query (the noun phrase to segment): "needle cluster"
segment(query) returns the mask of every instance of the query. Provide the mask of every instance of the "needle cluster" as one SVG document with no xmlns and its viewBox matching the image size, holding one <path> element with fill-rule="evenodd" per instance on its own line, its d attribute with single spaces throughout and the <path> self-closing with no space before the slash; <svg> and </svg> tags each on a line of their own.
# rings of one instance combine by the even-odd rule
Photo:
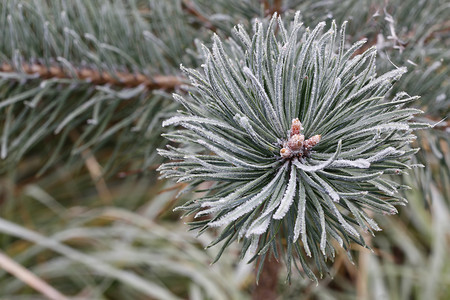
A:
<svg viewBox="0 0 450 300">
<path fill-rule="evenodd" d="M 290 24 L 275 16 L 267 21 L 256 20 L 251 35 L 241 26 L 234 28 L 234 37 L 224 42 L 214 35 L 212 49 L 204 48 L 204 63 L 201 70 L 183 69 L 189 77 L 193 87 L 189 95 L 173 95 L 185 108 L 166 122 L 162 126 L 177 125 L 177 129 L 164 135 L 177 145 L 158 150 L 160 154 L 172 160 L 159 168 L 163 178 L 173 178 L 181 182 L 189 182 L 188 189 L 202 189 L 204 196 L 188 202 L 180 208 L 199 219 L 190 224 L 201 232 L 211 227 L 221 227 L 221 232 L 212 245 L 223 242 L 222 251 L 234 240 L 243 240 L 243 253 L 252 259 L 272 253 L 277 257 L 283 252 L 289 270 L 293 264 L 315 279 L 308 257 L 312 257 L 320 274 L 326 270 L 326 260 L 334 258 L 336 244 L 348 250 L 351 242 L 366 246 L 360 232 L 381 230 L 368 213 L 396 214 L 396 205 L 403 205 L 407 202 L 398 191 L 405 188 L 386 175 L 402 173 L 411 167 L 409 157 L 418 150 L 408 147 L 415 137 L 411 130 L 425 126 L 410 121 L 413 115 L 422 111 L 402 106 L 418 98 L 401 93 L 392 99 L 386 97 L 393 84 L 406 70 L 399 68 L 378 77 L 375 68 L 376 50 L 373 46 L 359 55 L 354 54 L 364 44 L 364 40 L 349 47 L 345 46 L 345 23 L 339 33 L 334 23 L 325 33 L 323 22 L 312 30 L 303 27 L 298 13 Z"/>
</svg>

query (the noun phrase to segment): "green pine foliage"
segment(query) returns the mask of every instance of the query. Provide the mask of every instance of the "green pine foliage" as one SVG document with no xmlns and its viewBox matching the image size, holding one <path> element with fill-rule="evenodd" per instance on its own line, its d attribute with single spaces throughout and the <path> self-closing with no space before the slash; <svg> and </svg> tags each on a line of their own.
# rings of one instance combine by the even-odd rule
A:
<svg viewBox="0 0 450 300">
<path fill-rule="evenodd" d="M 138 1 L 102 1 L 101 5 L 85 1 L 39 1 L 34 4 L 22 1 L 3 1 L 0 5 L 0 25 L 3 29 L 0 38 L 0 51 L 2 78 L 0 85 L 2 117 L 3 122 L 1 144 L 2 172 L 12 168 L 28 154 L 43 148 L 49 153 L 37 173 L 42 174 L 55 164 L 80 162 L 83 151 L 109 153 L 102 162 L 105 174 L 116 174 L 138 160 L 142 163 L 135 168 L 146 169 L 159 161 L 155 149 L 160 141 L 160 121 L 176 109 L 165 89 L 156 92 L 140 79 L 124 81 L 122 73 L 132 77 L 145 76 L 151 82 L 156 75 L 178 75 L 177 67 L 180 62 L 195 65 L 196 58 L 186 53 L 185 49 L 192 41 L 195 29 L 184 25 L 187 21 L 178 1 L 149 1 L 145 3 Z M 170 17 L 174 19 L 169 29 L 160 25 Z M 97 74 L 83 78 L 83 72 L 89 72 Z M 109 75 L 110 80 L 101 80 Z"/>
<path fill-rule="evenodd" d="M 199 206 L 235 192 L 260 171 L 274 177 L 281 166 L 287 162 L 286 171 L 280 175 L 280 185 L 266 187 L 280 192 L 262 201 L 264 205 L 285 199 L 282 209 L 265 206 L 254 210 L 240 229 L 262 216 L 261 210 L 268 209 L 280 219 L 265 217 L 271 223 L 255 251 L 268 259 L 273 252 L 284 265 L 270 275 L 280 299 L 346 299 L 447 299 L 450 292 L 449 228 L 450 180 L 450 140 L 448 116 L 450 112 L 450 67 L 449 5 L 446 0 L 340 0 L 163 0 L 0 0 L 0 207 L 0 299 L 51 299 L 42 289 L 42 281 L 65 298 L 86 299 L 250 299 L 263 284 L 267 270 L 261 269 L 260 286 L 255 285 L 257 274 L 250 255 L 241 260 L 238 253 L 250 250 L 252 234 L 232 243 L 242 230 L 208 229 L 208 224 L 221 219 L 226 210 L 194 218 L 196 213 L 214 208 Z M 387 75 L 384 90 L 366 91 L 383 97 L 353 106 L 355 118 L 340 119 L 349 107 L 326 119 L 291 106 L 270 122 L 280 121 L 282 129 L 267 124 L 265 106 L 258 102 L 260 89 L 250 77 L 271 78 L 262 88 L 271 100 L 273 95 L 290 95 L 299 95 L 276 87 L 295 86 L 295 78 L 279 70 L 293 70 L 294 55 L 317 27 L 322 25 L 305 56 L 310 63 L 300 70 L 309 72 L 299 88 L 319 91 L 304 99 L 324 100 L 336 80 L 333 67 L 359 62 L 364 65 L 354 74 L 370 76 L 353 90 Z M 356 131 L 345 128 L 366 123 L 376 126 L 390 122 L 406 123 L 410 129 L 379 131 L 387 140 L 347 160 L 365 160 L 389 148 L 402 157 L 384 157 L 385 161 L 371 162 L 368 168 L 332 168 L 357 140 Z M 305 232 L 311 258 L 303 247 L 302 231 L 295 227 L 300 197 L 284 191 L 300 192 L 300 181 L 305 189 Z M 167 176 L 193 180 L 174 184 L 172 179 L 157 179 L 160 162 L 183 164 L 177 169 L 167 169 Z M 335 160 L 322 170 L 297 172 L 297 183 L 289 185 L 292 170 L 328 161 L 336 153 Z M 242 163 L 250 153 L 252 165 L 260 165 L 260 155 L 279 169 L 257 169 L 235 165 L 237 157 Z M 242 103 L 234 93 L 242 93 L 260 120 L 241 110 L 238 117 L 231 112 Z M 258 38 L 257 17 L 266 34 L 272 13 L 279 12 L 283 21 L 272 21 L 273 36 Z M 310 271 L 310 276 L 329 272 L 317 283 L 285 268 L 293 265 Z M 292 114 L 296 109 L 303 128 L 299 136 L 291 137 Z M 338 65 L 339 49 L 345 52 L 364 39 L 366 43 Z M 300 10 L 297 43 L 290 43 L 294 12 Z M 413 132 L 418 138 L 408 145 L 412 123 L 424 123 L 433 128 Z M 195 140 L 201 140 L 230 156 L 232 164 Z M 173 162 L 160 157 L 155 149 L 167 147 L 164 154 L 181 152 Z M 216 178 L 239 168 L 246 170 L 243 178 Z M 321 140 L 308 150 L 302 143 L 321 133 Z M 180 221 L 180 213 L 171 211 L 182 204 L 191 214 Z M 322 181 L 337 191 L 339 202 L 333 201 Z M 369 196 L 380 199 L 376 208 L 365 207 Z M 260 52 L 267 55 L 261 61 L 273 63 L 271 67 L 256 64 Z M 360 193 L 351 199 L 342 191 L 358 188 Z M 265 188 L 261 183 L 245 193 L 249 196 Z M 207 140 L 230 130 L 225 140 Z M 300 231 L 297 243 L 292 243 L 292 230 Z M 350 227 L 341 224 L 331 203 Z M 399 210 L 395 217 L 376 212 Z M 391 108 L 392 101 L 404 101 L 400 108 Z M 349 91 L 340 77 L 340 90 Z M 360 181 L 341 181 L 358 175 Z M 202 103 L 210 93 L 214 102 Z M 418 108 L 424 112 L 408 119 Z M 234 102 L 229 107 L 211 104 Z M 422 148 L 418 153 L 408 155 L 413 148 Z M 261 48 L 259 43 L 269 44 L 272 49 Z M 361 237 L 347 232 L 353 227 Z M 220 108 L 228 118 L 219 119 Z M 332 124 L 342 124 L 340 129 L 332 129 Z M 407 169 L 420 163 L 426 167 Z M 379 177 L 361 179 L 362 174 Z M 227 240 L 214 247 L 228 233 Z M 174 91 L 181 102 L 173 101 Z M 273 266 L 273 256 L 265 266 Z M 283 159 L 279 151 L 286 146 Z M 335 239 L 341 237 L 343 249 Z M 261 130 L 252 136 L 250 129 Z M 285 42 L 293 48 L 282 49 Z M 345 36 L 340 32 L 345 22 Z M 190 228 L 182 222 L 195 223 Z M 238 153 L 229 150 L 237 145 Z M 372 251 L 359 246 L 365 243 Z M 205 116 L 195 115 L 208 110 Z M 291 284 L 285 282 L 288 273 Z"/>
<path fill-rule="evenodd" d="M 425 128 L 426 124 L 411 122 L 413 115 L 422 111 L 402 106 L 417 99 L 402 92 L 392 99 L 386 99 L 386 94 L 405 71 L 399 68 L 377 77 L 376 70 L 376 49 L 371 48 L 359 55 L 355 55 L 362 41 L 345 50 L 345 25 L 338 31 L 334 22 L 329 30 L 323 32 L 325 24 L 321 23 L 313 29 L 303 28 L 298 12 L 292 23 L 285 27 L 281 18 L 274 17 L 265 25 L 257 20 L 254 25 L 254 33 L 250 35 L 239 26 L 233 31 L 235 38 L 222 43 L 215 35 L 212 50 L 205 49 L 205 60 L 202 71 L 187 69 L 193 88 L 188 99 L 175 94 L 174 98 L 184 106 L 185 112 L 164 122 L 163 126 L 180 125 L 186 129 L 171 132 L 165 135 L 170 141 L 180 143 L 182 147 L 160 150 L 160 154 L 176 161 L 163 164 L 160 168 L 163 178 L 176 178 L 180 182 L 189 181 L 194 188 L 204 181 L 211 181 L 211 187 L 204 197 L 189 202 L 181 208 L 197 216 L 213 216 L 191 224 L 196 228 L 225 226 L 213 244 L 225 241 L 223 247 L 238 239 L 243 239 L 243 249 L 251 258 L 284 248 L 289 271 L 294 254 L 299 257 L 305 273 L 314 278 L 313 273 L 305 263 L 305 255 L 314 258 L 319 269 L 326 268 L 324 261 L 335 257 L 334 240 L 348 251 L 351 241 L 366 246 L 359 232 L 381 230 L 365 209 L 384 214 L 397 213 L 395 206 L 407 203 L 398 190 L 406 188 L 382 175 L 399 174 L 411 168 L 408 164 L 409 157 L 418 150 L 408 146 L 416 138 L 411 134 L 413 128 Z M 302 139 L 321 137 L 317 144 L 309 146 L 307 139 L 298 153 L 284 157 L 283 151 L 294 151 L 294 145 L 288 146 L 297 135 Z M 302 128 L 294 135 L 290 124 L 293 119 L 301 120 Z"/>
</svg>

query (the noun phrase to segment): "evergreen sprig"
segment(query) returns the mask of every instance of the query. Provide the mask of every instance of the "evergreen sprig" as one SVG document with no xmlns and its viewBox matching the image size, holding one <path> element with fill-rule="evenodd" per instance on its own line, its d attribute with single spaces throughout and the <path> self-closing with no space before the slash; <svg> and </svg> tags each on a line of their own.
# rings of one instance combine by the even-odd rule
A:
<svg viewBox="0 0 450 300">
<path fill-rule="evenodd" d="M 13 0 L 0 2 L 0 26 L 3 30 L 0 39 L 0 174 L 13 169 L 26 157 L 38 153 L 46 153 L 37 173 L 41 175 L 56 165 L 68 165 L 82 162 L 81 155 L 86 151 L 98 156 L 106 174 L 113 174 L 120 170 L 138 168 L 144 170 L 158 162 L 156 147 L 161 144 L 159 122 L 170 115 L 177 108 L 169 99 L 171 95 L 164 92 L 164 85 L 158 84 L 158 78 L 173 79 L 179 74 L 178 65 L 181 61 L 194 65 L 197 58 L 186 53 L 186 48 L 191 46 L 194 37 L 201 37 L 202 31 L 189 26 L 180 0 L 160 1 L 125 1 L 120 0 L 92 2 L 88 1 L 56 1 L 38 0 L 33 2 Z"/>
<path fill-rule="evenodd" d="M 287 27 L 275 14 L 268 22 L 255 20 L 251 36 L 240 26 L 233 28 L 234 37 L 223 42 L 214 35 L 212 50 L 204 47 L 205 59 L 202 71 L 182 68 L 189 77 L 194 88 L 188 97 L 174 94 L 174 98 L 184 106 L 185 111 L 164 122 L 162 126 L 179 125 L 184 128 L 164 134 L 170 141 L 179 143 L 179 147 L 168 146 L 168 150 L 159 150 L 160 154 L 175 161 L 163 164 L 160 168 L 162 177 L 190 183 L 190 188 L 197 188 L 204 180 L 212 183 L 203 197 L 188 202 L 180 208 L 203 219 L 192 223 L 193 228 L 203 231 L 210 227 L 225 227 L 211 246 L 225 240 L 222 251 L 235 239 L 244 239 L 243 251 L 253 259 L 259 256 L 265 257 L 270 249 L 277 258 L 279 250 L 284 251 L 289 271 L 292 263 L 297 266 L 293 256 L 297 256 L 304 271 L 311 278 L 316 278 L 305 256 L 313 257 L 321 275 L 326 268 L 325 260 L 334 258 L 335 252 L 334 240 L 347 251 L 351 242 L 366 246 L 360 232 L 381 230 L 366 210 L 391 215 L 397 212 L 395 205 L 404 205 L 407 201 L 398 192 L 406 187 L 398 184 L 385 175 L 400 174 L 412 167 L 408 164 L 409 156 L 418 150 L 408 147 L 415 137 L 411 130 L 427 126 L 409 121 L 419 110 L 402 106 L 417 99 L 401 92 L 391 100 L 384 97 L 405 71 L 401 67 L 377 77 L 375 63 L 376 47 L 370 48 L 359 55 L 354 54 L 365 42 L 359 42 L 345 50 L 345 22 L 338 33 L 335 23 L 324 33 L 324 22 L 311 30 L 302 26 L 298 12 Z"/>
</svg>

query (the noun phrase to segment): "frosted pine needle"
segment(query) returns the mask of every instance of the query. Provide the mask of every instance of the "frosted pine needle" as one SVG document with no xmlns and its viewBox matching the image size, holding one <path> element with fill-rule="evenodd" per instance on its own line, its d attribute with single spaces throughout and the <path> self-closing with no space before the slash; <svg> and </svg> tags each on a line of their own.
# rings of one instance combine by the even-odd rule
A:
<svg viewBox="0 0 450 300">
<path fill-rule="evenodd" d="M 406 70 L 398 69 L 377 77 L 374 61 L 377 49 L 371 47 L 360 55 L 354 54 L 361 45 L 345 49 L 345 23 L 338 33 L 335 23 L 324 33 L 324 22 L 312 30 L 301 26 L 299 13 L 282 31 L 277 27 L 284 22 L 275 16 L 269 20 L 256 20 L 250 35 L 240 25 L 234 29 L 234 38 L 223 42 L 215 35 L 211 49 L 204 47 L 205 60 L 201 70 L 183 69 L 190 78 L 193 88 L 191 95 L 174 95 L 186 110 L 163 124 L 176 124 L 181 127 L 165 135 L 178 147 L 169 146 L 167 150 L 160 150 L 160 154 L 173 160 L 160 166 L 161 177 L 188 181 L 194 190 L 201 182 L 210 181 L 210 188 L 204 197 L 188 202 L 180 208 L 203 218 L 192 223 L 193 228 L 203 231 L 211 227 L 222 227 L 222 231 L 212 245 L 224 241 L 222 248 L 241 237 L 244 253 L 251 248 L 256 257 L 273 250 L 278 257 L 280 249 L 286 255 L 289 271 L 293 262 L 313 279 L 312 262 L 322 271 L 326 260 L 333 259 L 337 243 L 347 250 L 352 242 L 365 246 L 360 230 L 379 230 L 378 225 L 366 215 L 367 208 L 375 213 L 391 214 L 397 212 L 394 206 L 405 202 L 397 191 L 402 187 L 383 174 L 395 174 L 408 168 L 409 156 L 417 150 L 408 148 L 413 136 L 408 121 L 419 111 L 403 108 L 399 101 L 408 97 L 404 92 L 394 100 L 386 99 L 386 94 Z M 308 260 L 306 256 L 314 256 L 314 260 Z"/>
</svg>

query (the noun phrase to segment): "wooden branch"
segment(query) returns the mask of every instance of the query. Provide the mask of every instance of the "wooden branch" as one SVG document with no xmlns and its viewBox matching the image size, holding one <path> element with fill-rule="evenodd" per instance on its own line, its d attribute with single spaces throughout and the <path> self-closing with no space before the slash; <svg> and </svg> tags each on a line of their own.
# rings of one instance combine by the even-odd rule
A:
<svg viewBox="0 0 450 300">
<path fill-rule="evenodd" d="M 264 10 L 266 16 L 271 16 L 276 12 L 280 16 L 283 11 L 282 10 L 282 0 L 272 0 L 272 5 L 271 5 L 269 0 L 263 0 Z"/>
<path fill-rule="evenodd" d="M 197 18 L 200 23 L 205 27 L 209 29 L 214 32 L 218 31 L 217 30 L 217 29 L 212 23 L 209 19 L 202 14 L 196 9 L 194 4 L 189 0 L 183 0 L 182 3 L 183 8 L 190 14 Z"/>
<path fill-rule="evenodd" d="M 278 298 L 277 288 L 278 284 L 278 278 L 281 265 L 279 261 L 277 261 L 274 256 L 270 254 L 266 256 L 264 263 L 263 268 L 260 275 L 259 280 L 252 294 L 252 300 L 258 300 L 262 299 L 267 300 L 274 300 Z"/>
<path fill-rule="evenodd" d="M 113 197 L 103 176 L 103 171 L 102 167 L 94 155 L 89 148 L 82 150 L 81 155 L 84 161 L 84 163 L 95 186 L 98 193 L 100 199 L 104 205 L 112 205 Z M 74 144 L 80 137 L 80 135 L 75 129 L 69 132 L 69 136 Z"/>
<path fill-rule="evenodd" d="M 10 64 L 6 63 L 0 64 L 0 72 L 12 73 L 13 72 L 24 72 L 31 75 L 36 74 L 41 78 L 47 79 L 54 78 L 84 80 L 96 85 L 102 85 L 109 84 L 115 86 L 132 88 L 141 85 L 145 85 L 150 90 L 159 89 L 172 90 L 185 83 L 182 78 L 175 76 L 167 76 L 157 75 L 153 77 L 149 77 L 143 74 L 139 73 L 116 72 L 113 74 L 103 71 L 101 72 L 97 70 L 86 68 L 80 68 L 75 70 L 75 75 L 59 66 L 53 66 L 47 67 L 41 64 L 36 63 L 30 64 L 23 64 L 19 70 Z"/>
<path fill-rule="evenodd" d="M 448 20 L 441 24 L 437 24 L 433 26 L 431 31 L 427 37 L 426 37 L 424 42 L 427 43 L 428 43 L 434 39 L 439 37 L 442 36 L 442 38 L 445 38 L 445 35 L 449 36 L 448 35 L 450 32 L 450 20 Z"/>
<path fill-rule="evenodd" d="M 282 12 L 282 0 L 274 0 L 274 4 L 272 9 L 273 11 L 272 15 L 275 11 L 276 12 L 280 15 Z"/>
<path fill-rule="evenodd" d="M 353 53 L 352 58 L 358 55 L 362 54 L 370 48 L 376 45 L 378 41 L 378 39 L 377 35 L 374 35 L 368 39 L 367 40 L 365 44 L 364 44 Z"/>
</svg>

